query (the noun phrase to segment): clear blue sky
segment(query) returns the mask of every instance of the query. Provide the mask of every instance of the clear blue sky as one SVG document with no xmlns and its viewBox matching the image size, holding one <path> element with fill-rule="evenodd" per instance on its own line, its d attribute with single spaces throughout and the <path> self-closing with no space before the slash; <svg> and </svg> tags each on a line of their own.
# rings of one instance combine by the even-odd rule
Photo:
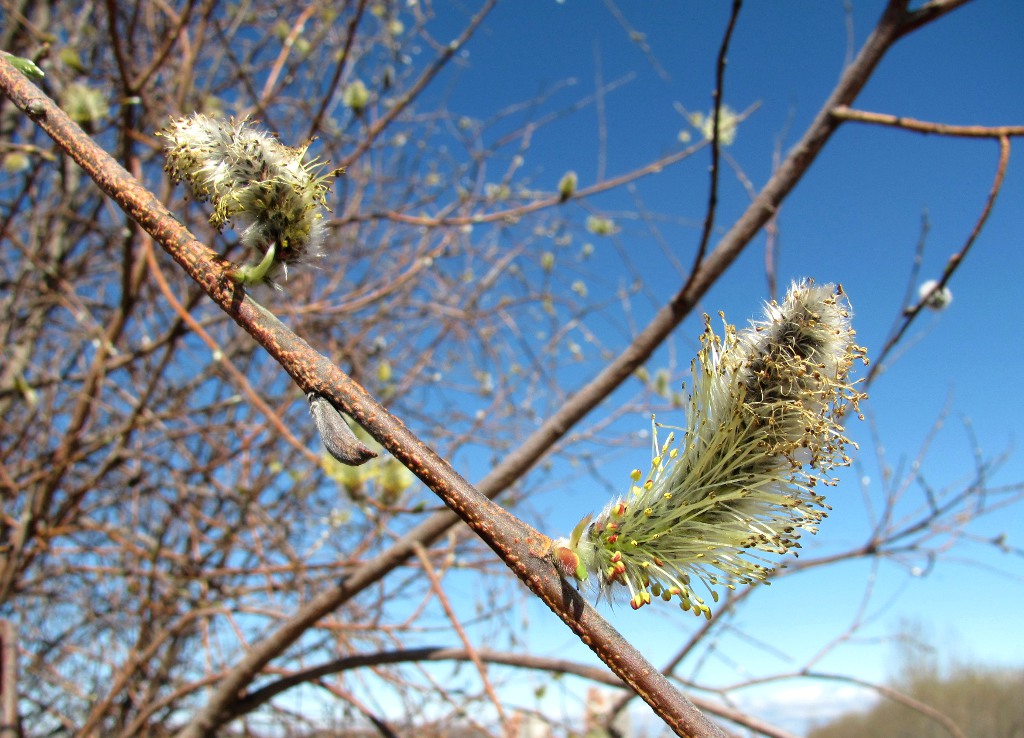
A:
<svg viewBox="0 0 1024 738">
<path fill-rule="evenodd" d="M 469 46 L 457 69 L 434 85 L 453 111 L 485 120 L 570 78 L 576 83 L 555 93 L 544 109 L 563 108 L 593 92 L 598 73 L 605 83 L 632 77 L 605 97 L 606 176 L 620 174 L 679 147 L 676 135 L 689 128 L 672 103 L 697 111 L 709 110 L 716 54 L 729 3 L 618 2 L 669 78 L 662 77 L 601 1 L 525 0 L 500 4 Z M 969 233 L 991 185 L 997 161 L 996 142 L 932 137 L 849 123 L 837 134 L 781 211 L 780 283 L 804 276 L 843 283 L 855 307 L 858 335 L 871 354 L 880 349 L 900 306 L 925 210 L 932 225 L 921 273 L 935 278 Z M 1011 456 L 989 482 L 994 485 L 1024 481 L 1019 425 L 1024 402 L 1012 387 L 1013 372 L 1024 363 L 1018 297 L 1024 273 L 1024 170 L 1016 153 L 990 222 L 951 285 L 955 301 L 945 313 L 923 316 L 902 345 L 905 351 L 875 385 L 867 409 L 892 467 L 911 465 L 943 410 L 949 413 L 922 460 L 921 471 L 935 490 L 970 479 L 975 451 L 989 458 L 1008 450 Z M 963 540 L 926 577 L 909 576 L 906 569 L 886 562 L 874 571 L 866 561 L 787 579 L 761 591 L 738 623 L 758 641 L 724 641 L 701 672 L 725 683 L 798 666 L 846 627 L 870 580 L 875 588 L 857 644 L 840 647 L 820 668 L 870 679 L 884 679 L 890 671 L 891 645 L 865 639 L 890 637 L 905 618 L 925 628 L 955 657 L 1020 666 L 1024 661 L 1018 614 L 1024 609 L 1021 560 Z M 890 52 L 855 105 L 862 109 L 958 124 L 1023 124 L 1024 2 L 980 0 L 904 40 Z M 847 50 L 847 20 L 840 0 L 748 1 L 733 38 L 723 99 L 738 111 L 760 103 L 727 151 L 757 187 L 769 177 L 776 140 L 787 150 L 809 122 L 842 71 Z M 593 105 L 538 132 L 525 158 L 538 188 L 553 189 L 564 171 L 576 170 L 582 186 L 593 182 L 600 167 L 599 116 Z M 691 222 L 661 223 L 661 234 L 686 264 L 691 259 L 706 198 L 708 154 L 638 183 L 635 191 L 647 209 Z M 861 480 L 876 506 L 883 493 L 873 440 L 861 423 L 851 429 L 861 446 L 858 469 L 848 471 L 831 498 L 835 511 L 815 540 L 805 543 L 812 555 L 863 542 L 866 530 Z M 658 665 L 697 625 L 692 618 L 671 608 L 603 608 L 606 615 Z M 741 324 L 756 313 L 765 294 L 762 236 L 709 294 L 702 309 Z M 648 277 L 657 298 L 677 290 L 680 281 L 645 225 L 623 220 L 618 240 Z M 551 514 L 542 527 L 550 534 L 565 533 L 583 513 L 603 507 L 607 495 L 583 476 L 536 503 Z M 535 651 L 588 660 L 589 651 L 541 608 L 532 615 Z M 790 717 L 805 710 L 804 700 L 838 706 L 848 694 L 846 687 L 824 684 L 815 695 L 783 683 L 771 693 L 769 719 L 793 701 Z M 1009 546 L 1024 547 L 1020 504 L 968 528 L 981 539 L 1005 532 Z M 728 169 L 723 175 L 718 224 L 726 226 L 746 207 L 747 194 Z M 646 451 L 615 454 L 602 470 L 611 484 L 624 488 L 630 468 L 647 464 Z M 700 326 L 694 318 L 677 331 L 675 385 L 683 381 Z M 884 5 L 877 0 L 851 1 L 856 47 L 862 43 Z M 609 211 L 635 211 L 637 202 L 625 191 L 594 201 Z M 453 12 L 452 29 L 464 17 L 445 3 L 436 6 L 442 19 Z M 919 485 L 906 490 L 906 509 L 921 503 Z M 636 305 L 639 322 L 657 305 Z"/>
</svg>

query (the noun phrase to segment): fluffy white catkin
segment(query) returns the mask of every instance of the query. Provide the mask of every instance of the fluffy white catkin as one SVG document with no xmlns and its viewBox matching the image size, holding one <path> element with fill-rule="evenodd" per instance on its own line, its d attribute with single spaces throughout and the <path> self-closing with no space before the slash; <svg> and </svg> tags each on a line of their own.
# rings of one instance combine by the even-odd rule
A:
<svg viewBox="0 0 1024 738">
<path fill-rule="evenodd" d="M 287 266 L 320 257 L 325 234 L 322 214 L 330 175 L 320 176 L 321 165 L 315 161 L 304 162 L 307 147 L 293 148 L 283 145 L 272 135 L 257 128 L 247 120 L 226 121 L 195 114 L 175 120 L 159 134 L 167 140 L 165 168 L 175 182 L 185 182 L 196 199 L 210 202 L 215 208 L 209 222 L 219 228 L 232 221 L 239 230 L 241 242 L 261 255 L 260 263 L 241 267 L 235 275 L 242 283 L 272 282 L 271 273 L 279 267 L 287 274 Z"/>
</svg>

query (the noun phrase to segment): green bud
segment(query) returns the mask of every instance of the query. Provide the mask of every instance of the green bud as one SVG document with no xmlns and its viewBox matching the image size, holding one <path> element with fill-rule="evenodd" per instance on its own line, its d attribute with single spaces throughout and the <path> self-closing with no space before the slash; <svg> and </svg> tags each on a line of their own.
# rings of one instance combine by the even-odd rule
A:
<svg viewBox="0 0 1024 738">
<path fill-rule="evenodd" d="M 370 97 L 369 92 L 364 83 L 360 79 L 356 79 L 345 87 L 342 96 L 343 103 L 348 107 L 358 116 L 362 115 L 369 102 Z"/>
<path fill-rule="evenodd" d="M 573 171 L 568 171 L 563 175 L 558 184 L 559 200 L 564 202 L 573 196 L 576 191 L 578 182 L 577 174 Z"/>
</svg>

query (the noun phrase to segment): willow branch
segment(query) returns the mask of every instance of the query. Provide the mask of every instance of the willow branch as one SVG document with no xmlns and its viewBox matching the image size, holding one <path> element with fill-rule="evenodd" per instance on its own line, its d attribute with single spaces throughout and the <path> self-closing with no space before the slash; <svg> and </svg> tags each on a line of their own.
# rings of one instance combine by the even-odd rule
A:
<svg viewBox="0 0 1024 738">
<path fill-rule="evenodd" d="M 444 500 L 452 512 L 436 513 L 338 584 L 321 592 L 262 642 L 254 644 L 212 692 L 207 703 L 179 735 L 184 738 L 213 735 L 228 719 L 258 672 L 319 620 L 411 557 L 415 544 L 429 545 L 461 518 L 497 552 L 516 575 L 680 736 L 723 735 L 556 573 L 544 556 L 551 541 L 489 501 L 534 466 L 562 436 L 632 374 L 692 311 L 702 296 L 741 253 L 799 181 L 840 124 L 831 111 L 854 100 L 890 46 L 904 33 L 907 0 L 891 0 L 879 23 L 805 133 L 742 216 L 732 226 L 684 286 L 612 362 L 482 480 L 477 491 L 352 380 L 248 296 L 228 275 L 233 266 L 194 238 L 160 202 L 91 141 L 63 112 L 8 64 L 0 59 L 0 88 L 29 115 L 135 220 L 149 232 L 210 297 L 280 363 L 304 392 L 315 391 L 330 398 Z"/>
<path fill-rule="evenodd" d="M 7 62 L 0 58 L 0 88 L 54 140 L 119 206 L 160 244 L 221 309 L 240 325 L 283 367 L 304 393 L 316 392 L 329 398 L 397 458 L 498 553 L 509 568 L 628 684 L 649 703 L 656 713 L 679 735 L 699 737 L 725 735 L 713 725 L 557 574 L 545 556 L 551 541 L 485 497 L 355 382 L 254 300 L 230 276 L 235 267 L 199 241 L 146 189 L 88 136 L 62 110 Z M 434 515 L 436 534 L 425 533 L 422 525 L 339 586 L 323 591 L 269 637 L 251 647 L 237 665 L 225 675 L 205 706 L 179 734 L 180 738 L 212 737 L 230 716 L 230 710 L 262 668 L 329 612 L 404 561 L 413 552 L 416 541 L 427 546 L 456 521 L 454 516 Z"/>
</svg>

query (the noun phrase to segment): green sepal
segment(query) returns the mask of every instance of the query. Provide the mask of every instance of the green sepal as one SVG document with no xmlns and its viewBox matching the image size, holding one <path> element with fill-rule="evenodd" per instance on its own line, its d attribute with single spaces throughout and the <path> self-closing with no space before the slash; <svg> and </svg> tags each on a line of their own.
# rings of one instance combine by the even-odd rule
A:
<svg viewBox="0 0 1024 738">
<path fill-rule="evenodd" d="M 574 573 L 574 577 L 581 582 L 585 582 L 589 576 L 588 571 L 582 560 L 579 560 Z"/>
<path fill-rule="evenodd" d="M 569 538 L 570 546 L 572 549 L 576 549 L 584 531 L 591 521 L 593 517 L 593 512 L 583 517 L 574 528 Z"/>
<path fill-rule="evenodd" d="M 276 257 L 277 249 L 277 244 L 275 242 L 271 244 L 260 263 L 255 265 L 244 265 L 231 272 L 231 278 L 238 283 L 245 285 L 250 285 L 259 284 L 263 282 L 273 265 Z"/>
<path fill-rule="evenodd" d="M 27 77 L 34 80 L 42 79 L 46 74 L 32 60 L 14 55 L 4 51 L 2 53 L 6 61 L 16 68 Z"/>
</svg>

